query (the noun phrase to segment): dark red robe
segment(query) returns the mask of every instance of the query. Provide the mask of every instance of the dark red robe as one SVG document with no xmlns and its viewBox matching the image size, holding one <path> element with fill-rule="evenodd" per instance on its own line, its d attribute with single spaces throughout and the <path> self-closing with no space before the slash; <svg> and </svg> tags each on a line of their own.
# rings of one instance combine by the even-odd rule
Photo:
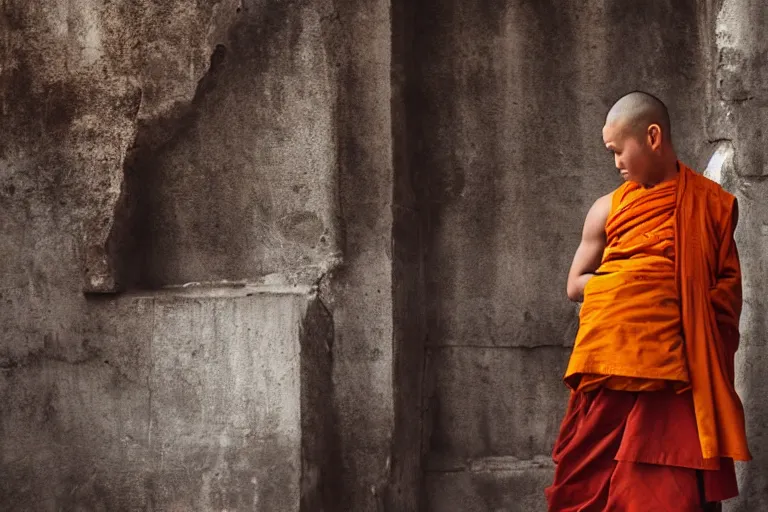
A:
<svg viewBox="0 0 768 512">
<path fill-rule="evenodd" d="M 719 459 L 719 469 L 713 461 L 702 459 L 691 392 L 678 394 L 671 390 L 640 392 L 618 391 L 601 388 L 588 392 L 573 392 L 553 453 L 556 469 L 553 485 L 545 490 L 550 512 L 701 512 L 705 502 L 718 502 L 738 495 L 734 465 L 731 459 Z"/>
</svg>

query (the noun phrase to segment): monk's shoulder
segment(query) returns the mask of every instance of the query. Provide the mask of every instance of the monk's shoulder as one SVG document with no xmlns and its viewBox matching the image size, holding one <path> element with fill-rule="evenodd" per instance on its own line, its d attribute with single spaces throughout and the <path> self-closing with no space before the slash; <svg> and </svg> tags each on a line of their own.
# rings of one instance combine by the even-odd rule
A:
<svg viewBox="0 0 768 512">
<path fill-rule="evenodd" d="M 591 209 L 599 213 L 599 215 L 607 217 L 610 213 L 612 209 L 612 202 L 614 197 L 615 191 L 613 191 L 598 198 L 593 204 Z"/>
<path fill-rule="evenodd" d="M 631 181 L 627 181 L 611 192 L 597 200 L 602 201 L 607 204 L 608 212 L 609 214 L 615 212 L 618 208 L 619 205 L 629 192 L 635 188 L 635 184 Z"/>
<path fill-rule="evenodd" d="M 584 223 L 584 233 L 590 233 L 595 236 L 605 230 L 606 224 L 611 212 L 611 205 L 612 193 L 600 197 L 592 204 L 587 213 Z"/>
</svg>

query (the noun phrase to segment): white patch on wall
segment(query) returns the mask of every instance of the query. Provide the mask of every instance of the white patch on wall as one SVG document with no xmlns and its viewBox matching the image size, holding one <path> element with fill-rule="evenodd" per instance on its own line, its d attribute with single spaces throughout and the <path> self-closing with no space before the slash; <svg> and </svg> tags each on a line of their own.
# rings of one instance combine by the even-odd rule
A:
<svg viewBox="0 0 768 512">
<path fill-rule="evenodd" d="M 718 144 L 703 173 L 704 176 L 720 184 L 723 184 L 723 177 L 728 173 L 728 168 L 732 165 L 734 149 L 732 143 L 728 141 L 723 141 Z"/>
</svg>

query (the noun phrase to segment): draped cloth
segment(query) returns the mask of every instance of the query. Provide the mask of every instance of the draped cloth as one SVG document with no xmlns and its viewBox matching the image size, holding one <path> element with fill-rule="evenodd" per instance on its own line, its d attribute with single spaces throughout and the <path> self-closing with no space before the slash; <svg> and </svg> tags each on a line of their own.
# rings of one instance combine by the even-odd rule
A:
<svg viewBox="0 0 768 512">
<path fill-rule="evenodd" d="M 699 439 L 703 458 L 715 461 L 722 457 L 745 461 L 751 458 L 746 439 L 743 407 L 734 387 L 734 358 L 739 342 L 739 321 L 742 303 L 741 274 L 737 249 L 733 235 L 737 222 L 736 199 L 716 183 L 694 172 L 681 163 L 678 183 L 676 230 L 676 277 L 681 299 L 681 313 L 687 363 L 689 370 Z"/>
<path fill-rule="evenodd" d="M 646 189 L 628 181 L 614 193 L 611 211 L 606 226 L 607 245 L 600 268 L 586 286 L 577 338 L 565 377 L 572 394 L 553 455 L 556 465 L 554 484 L 546 491 L 550 511 L 566 512 L 656 510 L 701 510 L 702 503 L 723 500 L 738 495 L 733 460 L 751 460 L 746 440 L 743 408 L 734 386 L 734 358 L 739 342 L 738 328 L 742 298 L 739 259 L 733 235 L 737 220 L 736 199 L 716 184 L 680 163 L 677 179 Z"/>
<path fill-rule="evenodd" d="M 671 384 L 682 390 L 688 386 L 689 378 L 685 359 L 678 294 L 675 278 L 675 221 L 677 181 L 668 181 L 648 189 L 629 181 L 614 193 L 611 211 L 606 223 L 606 244 L 601 265 L 586 285 L 577 337 L 564 381 L 573 389 L 590 390 L 601 384 L 609 388 L 635 391 L 659 389 Z"/>
<path fill-rule="evenodd" d="M 671 389 L 642 392 L 617 391 L 601 387 L 592 391 L 572 393 L 553 453 L 556 465 L 554 482 L 545 491 L 549 512 L 701 512 L 705 503 L 719 502 L 739 495 L 733 461 L 723 458 L 719 469 L 709 470 L 700 452 L 691 392 L 678 393 Z"/>
<path fill-rule="evenodd" d="M 736 200 L 717 184 L 679 163 L 678 178 L 647 189 L 629 181 L 615 192 L 611 213 L 606 224 L 606 247 L 601 265 L 585 288 L 579 330 L 564 380 L 574 390 L 586 391 L 602 386 L 617 390 L 648 391 L 670 387 L 680 392 L 691 388 L 702 455 L 715 468 L 722 457 L 743 460 L 751 460 L 746 440 L 743 408 L 734 386 L 734 358 L 739 342 L 738 324 L 741 311 L 741 275 L 737 250 L 733 235 L 736 223 Z"/>
</svg>

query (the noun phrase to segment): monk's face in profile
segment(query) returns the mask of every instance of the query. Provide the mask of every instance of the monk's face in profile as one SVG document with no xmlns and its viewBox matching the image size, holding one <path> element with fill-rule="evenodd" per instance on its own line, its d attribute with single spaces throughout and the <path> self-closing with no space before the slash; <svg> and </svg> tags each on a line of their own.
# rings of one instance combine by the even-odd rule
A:
<svg viewBox="0 0 768 512">
<path fill-rule="evenodd" d="M 659 147 L 659 142 L 655 130 L 655 125 L 644 132 L 630 129 L 624 122 L 608 123 L 603 129 L 603 137 L 606 148 L 614 155 L 615 165 L 624 180 L 645 184 L 652 182 L 654 175 L 658 173 L 657 167 Z"/>
</svg>

